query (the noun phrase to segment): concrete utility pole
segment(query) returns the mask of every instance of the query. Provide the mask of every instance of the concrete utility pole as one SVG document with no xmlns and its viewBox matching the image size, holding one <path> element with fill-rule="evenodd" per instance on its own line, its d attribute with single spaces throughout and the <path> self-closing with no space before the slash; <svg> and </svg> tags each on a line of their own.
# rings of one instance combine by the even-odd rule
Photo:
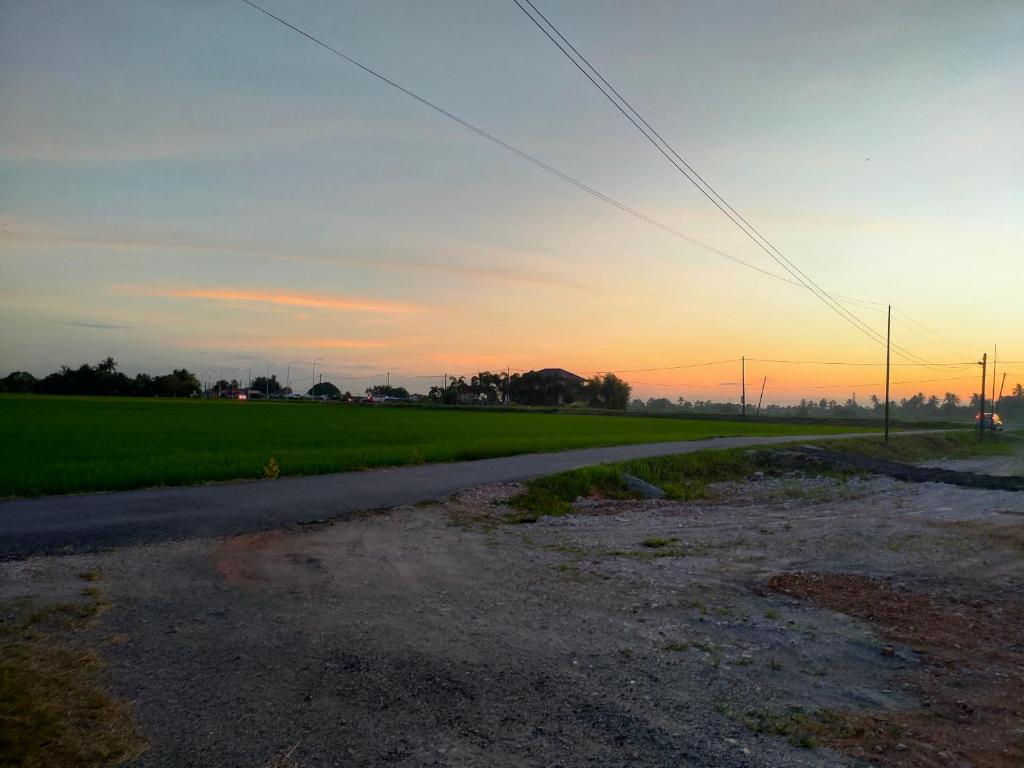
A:
<svg viewBox="0 0 1024 768">
<path fill-rule="evenodd" d="M 745 417 L 746 413 L 745 381 L 745 355 L 741 359 L 741 415 Z"/>
<path fill-rule="evenodd" d="M 987 364 L 987 353 L 983 353 L 982 361 L 978 364 L 983 367 L 981 388 L 979 398 L 979 415 L 978 419 L 979 437 L 983 435 L 984 431 L 985 396 Z"/>
<path fill-rule="evenodd" d="M 994 400 L 993 409 L 994 413 L 998 413 L 998 409 L 1001 404 L 1005 383 L 1007 372 L 1004 372 L 1001 384 L 999 390 L 999 396 L 998 400 Z"/>
<path fill-rule="evenodd" d="M 757 410 L 755 415 L 758 416 L 761 409 L 766 382 L 766 375 L 763 379 L 762 386 L 758 403 Z"/>
<path fill-rule="evenodd" d="M 884 421 L 884 441 L 887 445 L 889 439 L 890 390 L 890 358 L 891 336 L 891 305 L 888 306 L 887 321 L 886 354 L 885 400 Z"/>
<path fill-rule="evenodd" d="M 997 369 L 997 345 L 994 345 L 993 365 L 992 384 L 990 403 L 990 407 L 995 414 L 996 403 L 995 392 Z M 995 424 L 993 418 L 992 429 L 993 433 L 995 430 Z"/>
</svg>

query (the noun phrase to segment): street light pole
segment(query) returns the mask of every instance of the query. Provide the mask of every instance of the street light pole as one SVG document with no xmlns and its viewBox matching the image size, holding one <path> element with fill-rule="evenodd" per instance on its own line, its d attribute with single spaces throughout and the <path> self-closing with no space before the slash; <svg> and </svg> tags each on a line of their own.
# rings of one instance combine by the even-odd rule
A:
<svg viewBox="0 0 1024 768">
<path fill-rule="evenodd" d="M 315 370 L 316 366 L 316 363 L 322 361 L 324 358 L 318 358 L 313 361 L 312 368 L 312 375 L 311 396 L 315 399 L 316 374 Z"/>
<path fill-rule="evenodd" d="M 292 364 L 300 363 L 301 361 L 295 360 L 297 361 L 289 361 L 287 365 L 286 386 L 290 393 L 291 388 L 290 379 L 290 368 Z"/>
</svg>

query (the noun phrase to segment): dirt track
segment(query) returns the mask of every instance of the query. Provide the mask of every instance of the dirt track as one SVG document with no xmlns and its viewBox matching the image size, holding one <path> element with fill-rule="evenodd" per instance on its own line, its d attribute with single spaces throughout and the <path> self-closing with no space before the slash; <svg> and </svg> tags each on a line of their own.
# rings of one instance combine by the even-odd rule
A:
<svg viewBox="0 0 1024 768">
<path fill-rule="evenodd" d="M 91 631 L 95 641 L 123 633 L 125 641 L 105 646 L 113 688 L 136 704 L 140 727 L 152 744 L 138 766 L 262 766 L 289 750 L 294 765 L 607 766 L 862 766 L 864 758 L 891 766 L 1020 765 L 1024 704 L 1016 617 L 1024 614 L 1024 494 L 875 479 L 845 482 L 793 477 L 719 486 L 715 498 L 700 503 L 579 501 L 576 514 L 523 526 L 495 525 L 513 485 L 477 488 L 452 501 L 327 525 L 238 537 L 136 547 L 105 554 L 36 559 L 0 565 L 0 597 L 58 601 L 77 595 L 81 571 L 103 571 L 103 593 L 113 604 Z M 936 647 L 911 630 L 924 613 L 873 614 L 864 605 L 928 605 L 932 622 L 967 613 L 985 620 L 987 646 Z M 994 680 L 1003 686 L 997 698 L 985 693 Z"/>
</svg>

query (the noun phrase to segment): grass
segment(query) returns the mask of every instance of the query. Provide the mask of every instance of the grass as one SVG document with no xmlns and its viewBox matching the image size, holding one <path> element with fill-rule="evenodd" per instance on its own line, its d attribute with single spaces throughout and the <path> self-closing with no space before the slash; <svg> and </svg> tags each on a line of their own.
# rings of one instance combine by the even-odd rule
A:
<svg viewBox="0 0 1024 768">
<path fill-rule="evenodd" d="M 818 731 L 818 726 L 815 719 L 799 710 L 792 709 L 785 712 L 775 712 L 763 710 L 748 711 L 743 717 L 743 722 L 751 731 L 767 735 L 784 736 L 791 745 L 802 748 L 813 749 L 819 746 Z"/>
<path fill-rule="evenodd" d="M 888 446 L 876 437 L 845 439 L 841 441 L 825 441 L 820 445 L 837 451 L 873 458 L 908 463 L 945 458 L 955 459 L 1018 454 L 1024 453 L 1024 437 L 1008 433 L 986 434 L 981 440 L 975 431 L 961 430 L 961 431 L 891 436 Z"/>
<path fill-rule="evenodd" d="M 559 516 L 571 513 L 573 500 L 582 497 L 595 497 L 611 499 L 635 499 L 640 497 L 629 490 L 623 478 L 626 474 L 638 477 L 663 489 L 670 500 L 692 500 L 706 498 L 709 484 L 726 481 L 745 479 L 757 471 L 772 472 L 769 452 L 764 449 L 745 448 L 740 449 L 696 451 L 692 453 L 583 468 L 536 479 L 527 483 L 527 490 L 508 501 L 515 511 L 505 519 L 514 523 L 532 522 L 544 516 Z M 930 434 L 894 435 L 887 446 L 876 436 L 822 442 L 821 445 L 843 452 L 904 462 L 922 461 L 935 458 L 957 458 L 1024 453 L 1024 437 L 1002 434 L 979 441 L 976 434 L 966 431 Z M 800 481 L 783 486 L 781 492 L 784 496 L 823 500 L 830 498 L 832 491 L 826 488 L 808 489 Z M 641 542 L 644 547 L 675 556 L 675 549 L 665 549 L 670 542 L 652 540 Z M 853 473 L 842 470 L 831 471 L 823 469 L 817 472 L 845 479 Z"/>
<path fill-rule="evenodd" d="M 122 764 L 139 755 L 146 745 L 136 731 L 130 707 L 112 697 L 101 685 L 103 662 L 94 651 L 83 649 L 74 643 L 74 633 L 85 627 L 108 606 L 97 588 L 82 590 L 87 601 L 62 603 L 35 609 L 23 603 L 6 612 L 0 624 L 0 765 L 33 768 L 55 768 L 66 766 L 89 768 Z"/>
<path fill-rule="evenodd" d="M 679 455 L 636 460 L 619 464 L 594 466 L 557 474 L 530 481 L 525 492 L 510 499 L 509 503 L 516 510 L 509 518 L 509 522 L 532 522 L 545 515 L 558 516 L 569 513 L 576 498 L 593 496 L 615 499 L 630 499 L 639 497 L 628 489 L 623 476 L 628 473 L 664 489 L 667 498 L 675 500 L 690 500 L 704 498 L 711 483 L 745 478 L 758 469 L 763 456 L 742 448 L 725 450 L 708 450 Z M 655 548 L 667 546 L 666 540 L 663 544 L 642 543 L 645 547 Z"/>
<path fill-rule="evenodd" d="M 464 460 L 578 448 L 741 435 L 774 436 L 788 434 L 829 435 L 858 429 L 844 426 L 687 419 L 654 419 L 596 415 L 346 406 L 305 403 L 0 395 L 0 443 L 6 450 L 0 462 L 0 496 L 22 496 L 124 489 L 238 479 L 324 473 L 378 467 Z M 685 485 L 674 488 L 674 493 L 686 495 Z"/>
</svg>

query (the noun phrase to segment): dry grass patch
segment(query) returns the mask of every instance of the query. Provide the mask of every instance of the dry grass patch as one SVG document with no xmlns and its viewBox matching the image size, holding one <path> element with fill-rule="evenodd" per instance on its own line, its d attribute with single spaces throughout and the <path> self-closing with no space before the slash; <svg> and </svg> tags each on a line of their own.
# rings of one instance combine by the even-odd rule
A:
<svg viewBox="0 0 1024 768">
<path fill-rule="evenodd" d="M 121 764 L 141 754 L 146 744 L 136 731 L 130 706 L 114 698 L 101 686 L 104 662 L 94 651 L 82 648 L 76 633 L 87 625 L 107 606 L 98 590 L 89 589 L 86 602 L 57 604 L 36 610 L 24 603 L 11 607 L 0 623 L 0 765 L 28 768 L 89 768 Z"/>
</svg>

